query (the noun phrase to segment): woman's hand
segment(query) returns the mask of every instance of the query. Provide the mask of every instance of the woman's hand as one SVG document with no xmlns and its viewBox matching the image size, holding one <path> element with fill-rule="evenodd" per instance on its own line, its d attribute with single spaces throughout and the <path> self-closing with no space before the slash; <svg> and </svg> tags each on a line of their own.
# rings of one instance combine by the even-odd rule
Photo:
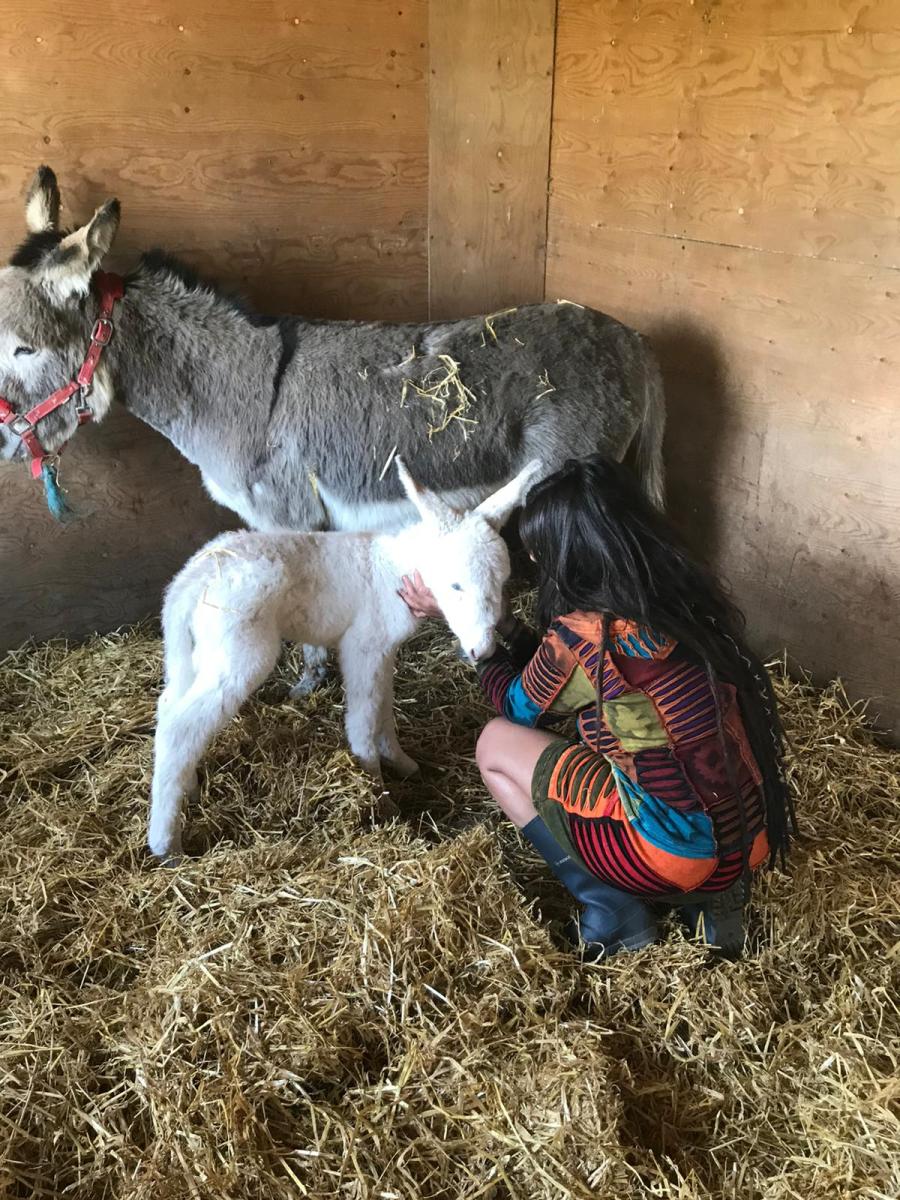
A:
<svg viewBox="0 0 900 1200">
<path fill-rule="evenodd" d="M 404 575 L 398 594 L 405 602 L 415 617 L 420 618 L 436 617 L 442 618 L 443 614 L 435 599 L 434 595 L 424 583 L 419 572 L 415 571 L 411 578 Z"/>
</svg>

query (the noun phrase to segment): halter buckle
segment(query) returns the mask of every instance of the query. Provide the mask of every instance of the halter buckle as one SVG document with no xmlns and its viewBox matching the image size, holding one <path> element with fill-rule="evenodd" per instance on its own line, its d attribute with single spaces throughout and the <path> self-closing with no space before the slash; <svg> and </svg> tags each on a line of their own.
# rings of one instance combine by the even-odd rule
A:
<svg viewBox="0 0 900 1200">
<path fill-rule="evenodd" d="M 6 423 L 8 428 L 19 438 L 24 438 L 28 433 L 33 433 L 36 427 L 27 417 L 21 414 L 17 414 Z"/>
<path fill-rule="evenodd" d="M 105 347 L 110 341 L 113 335 L 114 327 L 112 322 L 109 318 L 101 317 L 96 320 L 90 336 L 91 342 Z"/>
</svg>

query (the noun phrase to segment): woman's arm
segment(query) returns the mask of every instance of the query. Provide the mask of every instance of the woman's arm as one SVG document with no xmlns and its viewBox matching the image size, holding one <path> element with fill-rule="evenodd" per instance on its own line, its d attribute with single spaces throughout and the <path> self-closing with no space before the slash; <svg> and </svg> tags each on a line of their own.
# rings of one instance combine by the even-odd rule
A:
<svg viewBox="0 0 900 1200">
<path fill-rule="evenodd" d="M 510 650 L 502 648 L 489 658 L 475 664 L 481 685 L 488 699 L 498 712 L 513 722 L 531 727 L 541 727 L 554 724 L 582 708 L 592 699 L 593 689 L 573 653 L 552 627 L 523 665 L 516 663 Z M 523 646 L 527 638 L 533 647 L 534 635 L 524 627 Z"/>
<path fill-rule="evenodd" d="M 542 640 L 526 624 L 508 615 L 498 623 L 497 633 L 508 645 L 499 647 L 492 656 L 475 664 L 480 683 L 487 698 L 499 713 L 515 723 L 531 727 L 555 724 L 590 701 L 591 688 L 586 678 L 579 680 L 577 676 L 581 669 L 576 658 L 552 628 Z M 422 618 L 444 616 L 417 571 L 412 577 L 404 577 L 399 593 L 415 616 Z"/>
</svg>

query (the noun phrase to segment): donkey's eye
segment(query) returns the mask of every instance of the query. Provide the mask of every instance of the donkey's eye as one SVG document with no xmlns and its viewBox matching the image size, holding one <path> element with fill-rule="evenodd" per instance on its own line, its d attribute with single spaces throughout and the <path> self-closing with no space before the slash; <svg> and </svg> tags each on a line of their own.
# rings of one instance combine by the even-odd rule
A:
<svg viewBox="0 0 900 1200">
<path fill-rule="evenodd" d="M 36 352 L 35 349 L 27 346 L 17 346 L 14 352 L 14 356 L 17 357 L 20 355 L 32 355 Z"/>
<path fill-rule="evenodd" d="M 462 585 L 458 583 L 454 583 L 451 585 L 453 590 L 458 591 L 464 591 Z"/>
</svg>

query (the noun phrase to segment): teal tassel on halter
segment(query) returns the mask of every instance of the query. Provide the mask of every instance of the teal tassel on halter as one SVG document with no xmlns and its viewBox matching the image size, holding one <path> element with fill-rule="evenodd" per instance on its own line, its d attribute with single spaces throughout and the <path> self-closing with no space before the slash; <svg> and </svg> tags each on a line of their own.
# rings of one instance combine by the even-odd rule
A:
<svg viewBox="0 0 900 1200">
<path fill-rule="evenodd" d="M 58 483 L 57 466 L 45 458 L 42 468 L 42 476 L 48 508 L 56 520 L 62 523 L 72 518 L 75 514 L 66 501 L 64 494 Z"/>
</svg>

